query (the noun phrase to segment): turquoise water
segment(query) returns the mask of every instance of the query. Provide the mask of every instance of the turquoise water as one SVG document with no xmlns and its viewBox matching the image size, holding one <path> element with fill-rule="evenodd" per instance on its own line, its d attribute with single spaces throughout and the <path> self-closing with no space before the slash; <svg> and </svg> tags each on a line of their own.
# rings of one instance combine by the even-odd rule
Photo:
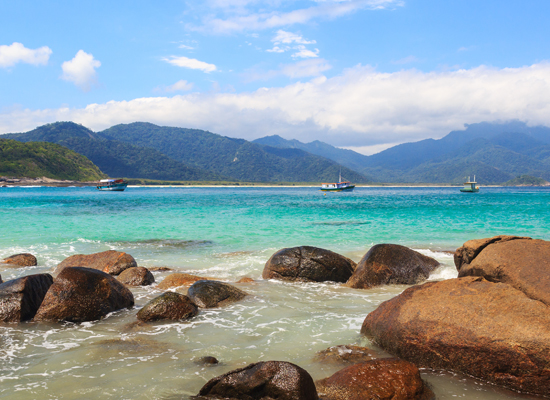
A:
<svg viewBox="0 0 550 400">
<path fill-rule="evenodd" d="M 392 286 L 368 290 L 347 289 L 335 284 L 300 284 L 261 280 L 262 268 L 269 257 L 280 248 L 305 245 L 327 248 L 358 261 L 376 243 L 401 243 L 438 259 L 443 264 L 429 279 L 445 279 L 457 276 L 450 252 L 469 239 L 505 234 L 521 235 L 550 240 L 550 189 L 484 188 L 477 194 L 461 194 L 457 188 L 357 188 L 353 193 L 323 193 L 315 188 L 129 188 L 124 192 L 99 192 L 93 188 L 0 188 L 0 259 L 21 251 L 36 254 L 40 266 L 31 268 L 0 268 L 4 281 L 31 273 L 49 272 L 68 255 L 114 249 L 131 253 L 141 266 L 167 266 L 176 271 L 192 273 L 234 282 L 245 275 L 254 278 L 256 283 L 236 285 L 253 295 L 246 301 L 226 308 L 204 311 L 190 323 L 155 323 L 146 328 L 132 329 L 137 309 L 160 293 L 155 287 L 133 289 L 137 308 L 115 312 L 102 321 L 83 324 L 38 325 L 30 323 L 0 327 L 0 397 L 37 398 L 91 398 L 100 397 L 159 399 L 192 396 L 209 378 L 258 360 L 282 359 L 300 364 L 318 380 L 336 371 L 334 366 L 319 365 L 313 359 L 316 352 L 338 344 L 371 345 L 358 333 L 363 319 L 383 301 L 400 293 L 406 286 Z M 432 384 L 439 399 L 459 397 L 471 399 L 526 398 L 464 377 L 426 372 L 423 376 Z M 223 361 L 219 366 L 207 368 L 194 363 L 195 359 L 211 354 Z M 155 272 L 157 283 L 171 272 Z"/>
</svg>

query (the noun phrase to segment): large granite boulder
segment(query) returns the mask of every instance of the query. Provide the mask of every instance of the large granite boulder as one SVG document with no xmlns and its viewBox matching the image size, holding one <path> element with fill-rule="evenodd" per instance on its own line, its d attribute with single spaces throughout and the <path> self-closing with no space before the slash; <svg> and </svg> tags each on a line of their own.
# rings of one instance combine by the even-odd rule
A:
<svg viewBox="0 0 550 400">
<path fill-rule="evenodd" d="M 436 282 L 431 282 L 409 288 L 396 297 L 383 303 L 364 320 L 361 331 L 389 353 L 414 363 L 418 366 L 459 372 L 519 391 L 538 394 L 550 394 L 550 314 L 548 306 L 539 301 L 532 300 L 520 291 L 506 284 L 490 282 L 481 277 L 466 277 Z"/>
<path fill-rule="evenodd" d="M 541 301 L 550 306 L 550 242 L 548 241 L 507 236 L 488 239 L 482 239 L 491 242 L 485 246 L 472 258 L 462 256 L 467 250 L 472 248 L 471 241 L 465 243 L 455 254 L 455 259 L 459 273 L 459 277 L 472 276 L 481 276 L 490 281 L 506 283 L 525 293 L 530 298 Z M 502 238 L 499 240 L 493 239 Z"/>
<path fill-rule="evenodd" d="M 203 280 L 212 280 L 213 278 L 202 277 L 185 273 L 174 273 L 165 277 L 163 281 L 160 282 L 156 287 L 160 289 L 165 290 L 172 288 L 181 287 L 188 287 L 198 281 Z"/>
<path fill-rule="evenodd" d="M 155 280 L 153 275 L 147 268 L 143 267 L 133 267 L 125 270 L 118 275 L 117 280 L 122 283 L 126 285 L 133 286 L 144 286 L 151 285 Z"/>
<path fill-rule="evenodd" d="M 37 266 L 37 260 L 35 256 L 29 253 L 22 253 L 16 254 L 3 259 L 0 263 L 23 267 L 32 266 Z"/>
<path fill-rule="evenodd" d="M 59 274 L 65 267 L 84 267 L 99 270 L 112 275 L 117 275 L 128 268 L 137 267 L 137 264 L 134 258 L 130 255 L 126 253 L 112 250 L 87 255 L 79 254 L 71 256 L 62 261 L 55 269 L 54 274 Z"/>
<path fill-rule="evenodd" d="M 520 239 L 524 239 L 528 240 L 532 238 L 526 237 L 522 237 L 506 235 L 502 235 L 489 238 L 487 238 L 470 240 L 466 242 L 459 248 L 455 251 L 454 256 L 454 262 L 456 267 L 459 272 L 463 264 L 468 264 L 484 249 L 491 244 L 499 242 L 506 242 L 512 240 Z"/>
<path fill-rule="evenodd" d="M 431 400 L 436 398 L 421 378 L 419 370 L 415 365 L 403 360 L 392 358 L 377 360 L 372 360 L 348 366 L 329 377 L 316 382 L 317 391 L 323 400 Z"/>
<path fill-rule="evenodd" d="M 198 315 L 198 306 L 190 300 L 188 296 L 173 292 L 167 292 L 148 302 L 137 314 L 138 321 L 139 320 L 147 322 L 161 320 L 186 320 Z"/>
<path fill-rule="evenodd" d="M 201 308 L 211 308 L 226 305 L 241 300 L 249 294 L 229 284 L 217 281 L 201 280 L 194 283 L 188 290 L 187 294 L 191 300 Z"/>
<path fill-rule="evenodd" d="M 48 290 L 53 282 L 53 277 L 49 274 L 35 274 L 8 281 L 0 284 L 0 321 L 5 322 L 17 322 L 29 320 L 34 317 L 42 302 Z"/>
<path fill-rule="evenodd" d="M 429 276 L 430 272 L 439 266 L 439 262 L 434 259 L 404 246 L 393 244 L 379 244 L 372 247 L 361 260 L 357 266 L 356 270 L 345 285 L 354 288 L 367 289 L 376 286 L 390 284 L 416 284 L 425 281 Z"/>
<path fill-rule="evenodd" d="M 278 361 L 269 361 L 251 364 L 246 367 L 231 371 L 223 375 L 213 378 L 203 386 L 198 395 L 207 398 L 239 400 L 317 400 L 318 398 L 314 382 L 309 373 L 300 367 L 291 363 Z"/>
<path fill-rule="evenodd" d="M 49 289 L 34 319 L 36 321 L 58 321 L 79 322 L 99 320 L 111 312 L 124 308 L 131 308 L 134 304 L 133 294 L 122 284 L 109 274 L 93 269 L 78 267 L 66 267 L 58 275 Z"/>
<path fill-rule="evenodd" d="M 263 279 L 277 279 L 291 281 L 300 281 L 323 282 L 327 281 L 340 282 L 346 282 L 353 273 L 356 267 L 356 263 L 349 259 L 332 251 L 314 247 L 306 246 L 287 248 L 278 251 L 269 259 L 265 265 L 262 275 Z"/>
</svg>

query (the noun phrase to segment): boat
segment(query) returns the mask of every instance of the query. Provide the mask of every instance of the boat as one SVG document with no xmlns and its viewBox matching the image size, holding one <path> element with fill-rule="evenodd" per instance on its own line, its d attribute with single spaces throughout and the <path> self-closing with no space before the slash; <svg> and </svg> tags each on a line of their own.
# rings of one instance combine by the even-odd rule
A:
<svg viewBox="0 0 550 400">
<path fill-rule="evenodd" d="M 480 192 L 479 191 L 479 186 L 476 186 L 477 183 L 474 175 L 474 179 L 475 180 L 471 181 L 469 176 L 467 182 L 464 182 L 464 187 L 460 189 L 461 192 L 474 193 Z"/>
<path fill-rule="evenodd" d="M 129 183 L 123 179 L 102 179 L 104 180 L 100 180 L 97 186 L 97 189 L 103 191 L 124 191 Z"/>
<path fill-rule="evenodd" d="M 327 192 L 328 191 L 332 192 L 351 191 L 355 188 L 355 185 L 348 181 L 342 181 L 341 170 L 339 176 L 339 181 L 335 183 L 322 183 L 320 190 L 323 191 Z"/>
</svg>

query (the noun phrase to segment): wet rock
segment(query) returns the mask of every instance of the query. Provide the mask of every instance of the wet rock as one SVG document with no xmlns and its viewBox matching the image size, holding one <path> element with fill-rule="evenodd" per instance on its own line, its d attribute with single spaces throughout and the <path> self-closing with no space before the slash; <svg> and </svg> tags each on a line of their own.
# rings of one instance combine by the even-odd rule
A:
<svg viewBox="0 0 550 400">
<path fill-rule="evenodd" d="M 336 345 L 317 353 L 314 359 L 315 362 L 330 363 L 353 364 L 372 360 L 376 358 L 383 358 L 384 355 L 369 348 L 352 345 Z"/>
<path fill-rule="evenodd" d="M 243 277 L 236 282 L 237 283 L 251 283 L 255 282 L 254 279 L 253 279 L 249 277 Z"/>
<path fill-rule="evenodd" d="M 99 320 L 111 312 L 124 308 L 131 308 L 134 304 L 133 294 L 122 284 L 110 275 L 98 270 L 80 267 L 66 267 L 57 276 L 47 293 L 34 319 L 36 321 L 58 321 L 79 322 Z"/>
<path fill-rule="evenodd" d="M 161 267 L 149 267 L 148 269 L 153 272 L 159 272 L 170 271 L 174 270 L 172 268 L 160 266 Z"/>
<path fill-rule="evenodd" d="M 210 356 L 205 356 L 195 361 L 196 364 L 203 365 L 215 365 L 219 363 L 219 362 L 216 357 Z"/>
<path fill-rule="evenodd" d="M 169 275 L 162 281 L 157 285 L 157 288 L 164 290 L 177 287 L 188 287 L 198 281 L 203 280 L 210 280 L 214 278 L 201 277 L 184 273 L 174 273 Z"/>
<path fill-rule="evenodd" d="M 394 298 L 383 303 L 365 318 L 361 331 L 389 353 L 424 367 L 459 372 L 519 391 L 538 394 L 550 394 L 550 315 L 548 307 L 541 302 L 530 299 L 522 292 L 506 284 L 490 282 L 480 277 L 465 277 L 437 282 L 431 282 L 409 288 Z"/>
<path fill-rule="evenodd" d="M 9 264 L 15 266 L 25 267 L 32 266 L 37 266 L 37 260 L 35 256 L 29 253 L 23 253 L 19 254 L 12 255 L 2 260 L 2 264 Z"/>
<path fill-rule="evenodd" d="M 217 281 L 202 280 L 194 283 L 188 290 L 187 294 L 191 300 L 201 308 L 211 308 L 226 305 L 241 300 L 249 294 L 231 285 Z"/>
<path fill-rule="evenodd" d="M 199 395 L 205 398 L 215 398 L 247 400 L 317 400 L 318 398 L 314 382 L 308 372 L 296 365 L 287 362 L 275 361 L 269 361 L 251 364 L 244 368 L 238 369 L 212 379 L 200 390 Z"/>
<path fill-rule="evenodd" d="M 316 382 L 318 392 L 322 399 L 329 400 L 430 400 L 435 399 L 434 394 L 421 379 L 419 370 L 415 365 L 403 360 L 388 358 L 390 359 L 373 360 L 351 365 L 337 372 L 329 377 Z"/>
<path fill-rule="evenodd" d="M 0 321 L 5 322 L 17 322 L 29 320 L 34 317 L 42 302 L 48 290 L 53 282 L 53 277 L 49 274 L 35 274 L 8 281 L 0 284 Z"/>
<path fill-rule="evenodd" d="M 490 238 L 476 239 L 465 242 L 463 245 L 454 252 L 454 262 L 457 270 L 460 270 L 463 264 L 468 264 L 484 249 L 491 244 L 500 242 L 504 242 L 512 240 L 520 239 L 524 239 L 529 240 L 530 238 L 526 237 L 522 237 L 505 235 L 501 235 Z"/>
<path fill-rule="evenodd" d="M 506 283 L 523 292 L 530 298 L 544 302 L 546 305 L 550 305 L 550 241 L 536 240 L 507 236 L 499 240 L 483 239 L 491 242 L 478 252 L 473 259 L 466 258 L 462 256 L 467 250 L 461 251 L 457 250 L 459 262 L 457 266 L 459 273 L 459 277 L 472 276 L 481 276 L 490 281 Z M 460 249 L 472 249 L 471 240 Z"/>
<path fill-rule="evenodd" d="M 388 284 L 416 284 L 426 280 L 429 276 L 430 272 L 439 266 L 439 262 L 432 258 L 403 246 L 394 244 L 379 244 L 372 247 L 366 254 L 359 263 L 356 270 L 346 284 L 346 286 L 353 288 L 367 289 L 376 286 Z"/>
<path fill-rule="evenodd" d="M 356 267 L 356 263 L 345 257 L 331 251 L 319 248 L 307 246 L 287 248 L 278 251 L 269 259 L 265 265 L 262 275 L 263 279 L 277 279 L 291 281 L 304 281 L 323 282 L 327 281 L 340 282 L 346 282 L 351 276 Z"/>
<path fill-rule="evenodd" d="M 84 267 L 99 270 L 112 275 L 117 275 L 128 268 L 137 267 L 137 264 L 134 258 L 130 255 L 126 253 L 113 250 L 87 255 L 78 254 L 71 256 L 62 261 L 55 269 L 54 274 L 59 274 L 65 267 Z"/>
<path fill-rule="evenodd" d="M 4 282 L 3 281 L 0 274 L 0 284 Z"/>
<path fill-rule="evenodd" d="M 126 285 L 133 286 L 144 286 L 151 285 L 155 280 L 153 275 L 147 268 L 141 267 L 133 267 L 125 270 L 117 277 L 118 281 Z"/>
<path fill-rule="evenodd" d="M 139 320 L 147 322 L 161 320 L 184 320 L 192 318 L 198 314 L 198 308 L 196 304 L 192 302 L 188 296 L 173 292 L 167 292 L 149 301 L 136 315 Z"/>
</svg>

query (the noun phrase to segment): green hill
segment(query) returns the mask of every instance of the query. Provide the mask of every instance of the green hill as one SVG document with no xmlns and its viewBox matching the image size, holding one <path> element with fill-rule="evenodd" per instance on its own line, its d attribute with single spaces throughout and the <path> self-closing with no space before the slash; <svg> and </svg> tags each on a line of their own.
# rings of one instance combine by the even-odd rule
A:
<svg viewBox="0 0 550 400">
<path fill-rule="evenodd" d="M 6 176 L 25 177 L 33 178 L 44 177 L 63 180 L 92 181 L 106 177 L 97 166 L 84 156 L 57 144 L 44 142 L 33 142 L 23 143 L 19 141 L 7 139 L 0 139 L 0 175 Z"/>
</svg>

